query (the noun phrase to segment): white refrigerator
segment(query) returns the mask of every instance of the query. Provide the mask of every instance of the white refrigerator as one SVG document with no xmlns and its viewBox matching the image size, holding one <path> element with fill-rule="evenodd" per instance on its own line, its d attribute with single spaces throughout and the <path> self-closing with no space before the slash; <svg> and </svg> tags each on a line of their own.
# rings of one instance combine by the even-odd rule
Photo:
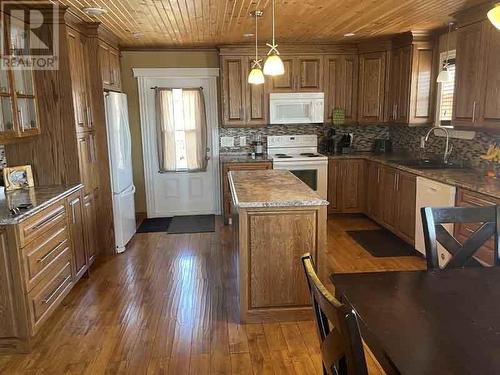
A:
<svg viewBox="0 0 500 375">
<path fill-rule="evenodd" d="M 107 92 L 105 96 L 106 120 L 108 147 L 111 179 L 114 225 L 116 248 L 116 253 L 121 253 L 125 251 L 125 247 L 136 231 L 135 205 L 134 201 L 135 187 L 133 183 L 132 172 L 131 147 L 131 138 L 128 118 L 127 97 L 124 93 Z"/>
</svg>

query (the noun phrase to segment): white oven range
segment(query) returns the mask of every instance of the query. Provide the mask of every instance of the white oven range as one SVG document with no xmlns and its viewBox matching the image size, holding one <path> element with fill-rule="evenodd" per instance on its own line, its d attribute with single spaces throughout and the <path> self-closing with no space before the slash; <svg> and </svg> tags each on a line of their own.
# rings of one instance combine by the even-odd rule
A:
<svg viewBox="0 0 500 375">
<path fill-rule="evenodd" d="M 272 160 L 274 169 L 281 169 L 288 170 L 295 175 L 320 195 L 323 199 L 327 199 L 327 185 L 328 163 L 328 157 L 317 153 L 317 143 L 318 145 L 317 135 L 285 135 L 281 136 L 267 136 L 267 151 Z"/>
</svg>

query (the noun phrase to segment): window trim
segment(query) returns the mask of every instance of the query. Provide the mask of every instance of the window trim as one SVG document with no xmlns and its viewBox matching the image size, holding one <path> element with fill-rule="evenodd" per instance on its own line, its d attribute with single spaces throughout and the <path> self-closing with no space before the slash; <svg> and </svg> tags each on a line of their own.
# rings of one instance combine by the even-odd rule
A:
<svg viewBox="0 0 500 375">
<path fill-rule="evenodd" d="M 450 129 L 454 128 L 452 124 L 448 125 L 442 125 L 440 120 L 441 102 L 442 96 L 441 98 L 442 90 L 442 83 L 437 82 L 437 89 L 436 102 L 435 113 L 434 126 L 439 127 L 444 127 Z M 446 51 L 440 53 L 439 58 L 439 69 L 438 73 L 446 60 L 452 60 L 456 60 L 456 49 L 452 50 Z"/>
</svg>

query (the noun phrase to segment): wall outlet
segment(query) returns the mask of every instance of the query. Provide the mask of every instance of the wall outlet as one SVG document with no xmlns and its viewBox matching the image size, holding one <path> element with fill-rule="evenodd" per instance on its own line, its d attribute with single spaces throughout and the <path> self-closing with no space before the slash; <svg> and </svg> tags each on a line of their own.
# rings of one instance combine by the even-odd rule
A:
<svg viewBox="0 0 500 375">
<path fill-rule="evenodd" d="M 247 145 L 246 139 L 246 136 L 240 136 L 239 139 L 239 144 L 242 148 L 243 147 Z"/>
<path fill-rule="evenodd" d="M 234 147 L 234 137 L 221 137 L 220 139 L 221 147 Z"/>
</svg>

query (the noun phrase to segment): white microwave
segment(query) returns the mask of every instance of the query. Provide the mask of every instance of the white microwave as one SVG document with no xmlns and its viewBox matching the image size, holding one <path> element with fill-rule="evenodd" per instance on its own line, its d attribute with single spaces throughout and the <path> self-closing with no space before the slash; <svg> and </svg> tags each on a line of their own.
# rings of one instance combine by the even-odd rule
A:
<svg viewBox="0 0 500 375">
<path fill-rule="evenodd" d="M 318 92 L 316 93 L 270 93 L 270 124 L 294 124 L 317 123 L 324 123 L 324 92 Z"/>
</svg>

